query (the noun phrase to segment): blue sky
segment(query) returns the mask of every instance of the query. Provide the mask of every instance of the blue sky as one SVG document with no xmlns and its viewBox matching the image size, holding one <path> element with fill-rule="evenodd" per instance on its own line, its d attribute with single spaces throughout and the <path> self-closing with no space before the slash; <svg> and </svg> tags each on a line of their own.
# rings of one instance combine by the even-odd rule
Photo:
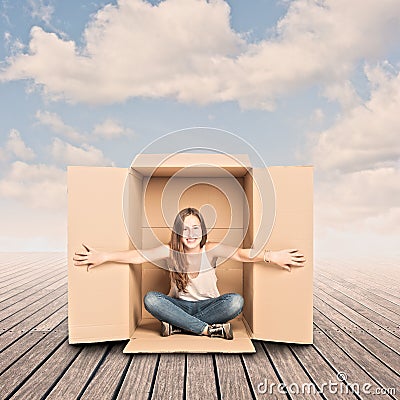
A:
<svg viewBox="0 0 400 400">
<path fill-rule="evenodd" d="M 138 152 L 152 141 L 168 132 L 193 126 L 209 126 L 233 132 L 255 147 L 268 165 L 315 165 L 315 229 L 317 257 L 341 255 L 349 257 L 396 255 L 400 221 L 399 164 L 400 96 L 399 53 L 400 13 L 397 0 L 314 1 L 310 0 L 238 1 L 169 0 L 148 2 L 137 0 L 104 1 L 2 0 L 0 4 L 0 102 L 0 164 L 0 251 L 66 250 L 65 170 L 71 164 L 127 167 Z"/>
</svg>

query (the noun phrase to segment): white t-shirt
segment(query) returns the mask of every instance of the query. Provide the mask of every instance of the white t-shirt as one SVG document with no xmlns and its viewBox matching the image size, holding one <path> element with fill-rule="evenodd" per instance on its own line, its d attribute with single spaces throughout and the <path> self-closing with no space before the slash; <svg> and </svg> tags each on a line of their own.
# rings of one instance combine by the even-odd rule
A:
<svg viewBox="0 0 400 400">
<path fill-rule="evenodd" d="M 171 278 L 171 288 L 168 295 L 175 298 L 191 301 L 203 300 L 220 296 L 217 286 L 217 279 L 214 267 L 211 266 L 205 251 L 205 245 L 202 249 L 201 263 L 199 273 L 196 278 L 191 278 L 189 275 L 189 282 L 186 288 L 186 293 L 178 291 L 176 285 Z"/>
</svg>

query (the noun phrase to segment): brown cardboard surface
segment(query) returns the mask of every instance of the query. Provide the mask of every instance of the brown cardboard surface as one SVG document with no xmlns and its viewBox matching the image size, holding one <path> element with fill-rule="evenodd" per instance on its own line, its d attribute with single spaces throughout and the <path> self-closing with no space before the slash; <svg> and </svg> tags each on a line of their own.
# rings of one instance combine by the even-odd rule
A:
<svg viewBox="0 0 400 400">
<path fill-rule="evenodd" d="M 244 229 L 242 196 L 234 194 L 239 186 L 244 187 L 250 207 L 250 222 L 243 244 L 248 248 L 252 244 L 258 230 L 274 225 L 266 247 L 270 249 L 299 248 L 305 255 L 308 261 L 303 269 L 293 267 L 290 273 L 273 264 L 242 264 L 230 260 L 217 267 L 218 286 L 221 293 L 234 292 L 242 294 L 245 300 L 243 313 L 233 341 L 189 335 L 175 335 L 163 339 L 159 334 L 159 323 L 143 308 L 143 297 L 148 290 L 156 290 L 167 293 L 169 289 L 168 272 L 150 263 L 133 266 L 107 263 L 87 273 L 85 269 L 72 266 L 73 254 L 83 242 L 99 249 L 110 250 L 126 250 L 134 247 L 126 233 L 124 222 L 134 237 L 134 244 L 147 248 L 155 246 L 170 241 L 170 228 L 163 222 L 159 203 L 153 201 L 162 192 L 166 177 L 184 167 L 187 162 L 199 162 L 205 155 L 185 156 L 160 167 L 150 196 L 143 199 L 143 189 L 147 172 L 155 158 L 146 157 L 136 171 L 117 168 L 73 167 L 68 168 L 68 208 L 69 318 L 69 343 L 94 342 L 132 338 L 125 352 L 254 352 L 249 336 L 264 340 L 297 343 L 312 343 L 312 280 L 313 252 L 312 167 L 268 167 L 276 190 L 268 186 L 258 188 L 246 169 L 231 162 L 225 169 L 237 175 L 236 184 L 229 184 L 225 175 L 210 168 L 185 169 L 186 175 L 175 188 L 180 188 L 183 181 L 208 175 L 226 187 L 228 195 L 222 195 L 213 187 L 207 195 L 205 184 L 201 183 L 201 196 L 194 185 L 177 200 L 177 208 L 197 201 L 196 207 L 207 201 L 218 211 L 217 225 L 210 231 L 208 240 L 241 246 Z M 143 224 L 143 206 L 150 204 L 151 225 Z M 222 167 L 227 159 L 212 156 L 215 162 Z M 243 338 L 240 332 L 245 332 L 244 323 L 250 332 Z M 267 216 L 260 227 L 262 209 Z M 231 208 L 227 213 L 226 202 L 229 197 Z M 263 195 L 264 210 L 261 205 L 260 190 Z M 125 178 L 128 174 L 127 185 L 124 192 Z M 124 205 L 126 221 L 122 219 Z M 257 168 L 251 172 L 257 176 Z"/>
<path fill-rule="evenodd" d="M 151 318 L 142 320 L 128 344 L 124 349 L 123 353 L 208 353 L 212 352 L 225 353 L 254 353 L 255 349 L 250 339 L 244 324 L 242 320 L 238 319 L 231 321 L 234 336 L 233 340 L 227 340 L 220 338 L 211 338 L 204 336 L 188 334 L 178 334 L 165 337 L 160 337 L 160 322 Z"/>
<path fill-rule="evenodd" d="M 142 227 L 172 227 L 176 215 L 181 209 L 189 206 L 197 208 L 202 212 L 207 228 L 243 228 L 243 223 L 244 203 L 245 195 L 240 181 L 233 177 L 206 178 L 198 177 L 175 177 L 171 178 L 159 177 L 148 178 L 143 180 L 144 203 L 145 204 L 142 220 Z"/>
<path fill-rule="evenodd" d="M 133 332 L 136 328 L 139 322 L 142 317 L 142 293 L 141 289 L 142 285 L 142 265 L 130 265 L 129 284 L 129 297 L 130 301 L 129 322 L 129 333 Z"/>
<path fill-rule="evenodd" d="M 142 189 L 143 179 L 141 175 L 131 171 L 126 176 L 123 207 L 125 207 L 123 213 L 125 225 L 130 233 L 129 249 L 142 248 L 142 231 L 140 226 L 142 217 L 143 197 Z M 129 333 L 133 332 L 142 317 L 142 300 L 141 296 L 142 274 L 142 269 L 141 265 L 131 265 L 129 272 L 129 297 L 130 301 L 129 322 Z M 134 203 L 134 207 L 131 206 Z"/>
<path fill-rule="evenodd" d="M 254 294 L 254 289 L 253 285 L 254 279 L 253 273 L 254 263 L 243 263 L 243 270 L 242 268 L 243 274 L 242 278 L 243 288 L 243 292 L 244 304 L 242 312 L 243 318 L 248 325 L 250 333 L 254 328 L 254 322 L 253 318 L 254 312 L 253 304 Z"/>
<path fill-rule="evenodd" d="M 82 242 L 95 248 L 106 250 L 113 249 L 127 250 L 129 246 L 129 239 L 126 232 L 122 216 L 122 198 L 124 182 L 127 170 L 119 168 L 79 167 L 68 167 L 68 305 L 69 339 L 71 343 L 85 342 L 102 341 L 124 339 L 130 336 L 130 302 L 129 291 L 130 273 L 128 264 L 109 264 L 100 266 L 93 270 L 87 272 L 85 267 L 74 267 L 72 259 L 75 251 L 82 249 Z"/>
<path fill-rule="evenodd" d="M 190 176 L 207 177 L 215 177 L 226 176 L 226 171 L 236 177 L 240 177 L 244 176 L 251 164 L 247 154 L 236 154 L 232 155 L 222 154 L 206 154 L 184 153 L 177 153 L 175 154 L 141 154 L 137 156 L 132 164 L 131 168 L 143 175 L 143 176 L 168 177 L 172 176 L 184 168 Z M 194 165 L 201 165 L 201 167 L 195 167 L 187 168 Z"/>
<path fill-rule="evenodd" d="M 160 268 L 156 267 L 155 269 L 144 269 L 142 272 L 142 289 L 141 287 L 142 299 L 141 303 L 142 309 L 142 318 L 152 318 L 151 314 L 144 308 L 143 298 L 147 292 L 152 291 L 156 291 L 168 294 L 170 287 L 170 283 L 169 272 Z"/>
<path fill-rule="evenodd" d="M 218 266 L 216 270 L 217 280 L 217 284 L 220 294 L 229 293 L 237 293 L 243 296 L 243 274 L 242 269 L 220 269 Z"/>
<path fill-rule="evenodd" d="M 253 338 L 280 342 L 313 343 L 312 320 L 312 283 L 309 282 L 308 274 L 301 270 L 293 267 L 291 272 L 282 271 L 279 267 L 272 267 L 267 270 L 264 264 L 254 264 L 254 294 L 255 298 L 253 314 Z"/>
<path fill-rule="evenodd" d="M 245 278 L 246 286 L 252 285 L 251 292 L 252 305 L 246 309 L 244 316 L 248 318 L 248 312 L 252 310 L 252 320 L 248 320 L 254 338 L 273 341 L 303 343 L 313 343 L 312 318 L 313 246 L 312 213 L 313 206 L 312 179 L 312 167 L 270 167 L 269 170 L 274 183 L 277 201 L 275 225 L 267 245 L 268 249 L 298 248 L 305 256 L 307 260 L 304 267 L 300 268 L 292 267 L 290 273 L 273 264 L 254 263 L 250 285 Z M 256 215 L 259 204 L 253 202 L 254 211 L 252 215 Z M 246 292 L 248 300 L 250 293 Z"/>
</svg>

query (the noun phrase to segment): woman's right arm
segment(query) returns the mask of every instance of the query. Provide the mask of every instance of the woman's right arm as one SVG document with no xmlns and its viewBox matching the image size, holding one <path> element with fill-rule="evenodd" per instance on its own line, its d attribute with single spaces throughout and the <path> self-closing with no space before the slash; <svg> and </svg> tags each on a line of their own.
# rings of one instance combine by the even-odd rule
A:
<svg viewBox="0 0 400 400">
<path fill-rule="evenodd" d="M 113 252 L 100 251 L 83 244 L 85 251 L 76 252 L 74 258 L 73 258 L 75 266 L 86 266 L 87 270 L 107 262 L 109 262 L 139 264 L 146 262 L 150 262 L 167 258 L 169 257 L 169 246 L 165 245 L 150 249 L 143 250 L 111 251 Z"/>
</svg>

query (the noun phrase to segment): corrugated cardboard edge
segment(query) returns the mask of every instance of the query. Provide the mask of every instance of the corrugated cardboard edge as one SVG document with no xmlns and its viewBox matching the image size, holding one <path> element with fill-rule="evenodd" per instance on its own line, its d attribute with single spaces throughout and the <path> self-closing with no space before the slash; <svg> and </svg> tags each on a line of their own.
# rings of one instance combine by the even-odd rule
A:
<svg viewBox="0 0 400 400">
<path fill-rule="evenodd" d="M 68 338 L 69 344 L 87 343 L 91 343 L 112 341 L 125 340 L 129 340 L 129 334 L 127 334 L 129 326 L 127 324 L 118 326 L 112 325 L 86 325 L 80 326 L 76 325 L 72 325 L 69 327 Z M 103 334 L 99 336 L 99 332 L 102 332 Z M 121 332 L 125 332 L 125 334 L 121 334 Z"/>
<path fill-rule="evenodd" d="M 80 338 L 75 337 L 73 338 L 69 337 L 67 342 L 71 345 L 80 344 L 102 343 L 113 341 L 118 341 L 129 340 L 129 338 L 124 337 L 118 338 L 114 338 L 111 340 L 108 338 L 97 338 L 99 337 L 93 338 L 86 338 L 88 337 Z"/>
<path fill-rule="evenodd" d="M 148 354 L 177 353 L 200 354 L 220 353 L 229 354 L 255 353 L 256 351 L 250 339 L 234 339 L 236 343 L 231 343 L 234 341 L 218 338 L 213 338 L 203 337 L 209 342 L 192 342 L 184 348 L 178 348 L 183 345 L 176 341 L 171 341 L 167 342 L 162 340 L 136 339 L 131 339 L 122 352 L 126 354 L 134 354 L 139 353 Z M 168 340 L 173 338 L 172 337 L 168 337 L 166 338 L 160 338 Z"/>
<path fill-rule="evenodd" d="M 205 336 L 177 334 L 167 337 L 161 337 L 158 332 L 153 329 L 149 335 L 141 331 L 139 323 L 139 333 L 136 338 L 134 334 L 124 349 L 123 353 L 255 353 L 256 351 L 250 338 L 248 335 L 248 331 L 242 320 L 238 319 L 231 322 L 234 326 L 234 340 L 229 340 L 218 338 L 210 338 Z M 151 319 L 145 319 L 141 321 L 145 324 Z M 235 338 L 235 329 L 237 335 Z M 157 320 L 155 323 L 159 323 Z"/>
<path fill-rule="evenodd" d="M 277 340 L 273 340 L 271 339 L 267 340 L 260 338 L 256 337 L 252 337 L 253 340 L 260 340 L 266 342 L 284 343 L 293 344 L 302 344 L 306 345 L 309 344 L 313 344 L 313 338 L 312 341 L 293 341 Z"/>
</svg>

